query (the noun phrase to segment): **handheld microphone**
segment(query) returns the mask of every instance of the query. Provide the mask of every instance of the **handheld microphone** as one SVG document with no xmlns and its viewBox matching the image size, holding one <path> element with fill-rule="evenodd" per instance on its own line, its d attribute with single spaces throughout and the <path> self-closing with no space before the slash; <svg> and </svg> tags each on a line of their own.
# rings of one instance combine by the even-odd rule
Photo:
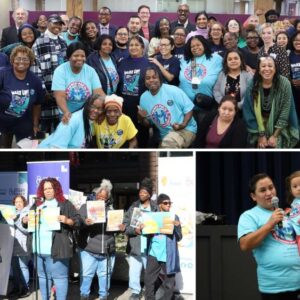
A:
<svg viewBox="0 0 300 300">
<path fill-rule="evenodd" d="M 271 200 L 272 205 L 274 209 L 280 208 L 279 207 L 279 198 L 274 196 Z M 282 221 L 281 220 L 278 224 L 277 222 L 278 227 L 281 228 L 283 227 Z"/>
</svg>

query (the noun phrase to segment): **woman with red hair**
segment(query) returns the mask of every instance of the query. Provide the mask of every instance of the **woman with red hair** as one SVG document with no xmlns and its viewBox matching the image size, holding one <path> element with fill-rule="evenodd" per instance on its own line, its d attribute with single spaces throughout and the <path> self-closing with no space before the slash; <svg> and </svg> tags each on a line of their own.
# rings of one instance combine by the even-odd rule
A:
<svg viewBox="0 0 300 300">
<path fill-rule="evenodd" d="M 37 235 L 33 234 L 33 251 L 37 256 L 37 271 L 39 279 L 39 284 L 43 300 L 48 300 L 50 297 L 52 282 L 53 281 L 56 288 L 56 300 L 64 300 L 67 298 L 68 284 L 68 277 L 69 261 L 73 253 L 73 244 L 71 236 L 72 229 L 80 226 L 80 216 L 71 202 L 64 198 L 63 192 L 60 182 L 54 178 L 46 178 L 41 181 L 37 190 L 37 197 L 44 200 L 36 202 L 36 204 L 41 216 L 44 209 L 52 207 L 59 207 L 60 213 L 57 220 L 61 223 L 60 230 L 55 230 L 51 231 L 43 221 L 42 218 L 37 231 Z"/>
</svg>

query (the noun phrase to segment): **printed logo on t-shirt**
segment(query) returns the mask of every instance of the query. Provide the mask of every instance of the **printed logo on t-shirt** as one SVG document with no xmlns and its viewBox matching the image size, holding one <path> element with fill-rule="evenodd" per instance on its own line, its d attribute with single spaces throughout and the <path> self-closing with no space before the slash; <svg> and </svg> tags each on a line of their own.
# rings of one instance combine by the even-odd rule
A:
<svg viewBox="0 0 300 300">
<path fill-rule="evenodd" d="M 172 100 L 167 100 L 167 105 L 170 106 L 174 105 L 174 101 Z"/>
<path fill-rule="evenodd" d="M 29 104 L 30 99 L 30 95 L 33 95 L 35 91 L 31 89 L 32 90 L 26 90 L 12 91 L 12 100 L 8 108 L 5 112 L 7 114 L 18 118 L 23 116 L 27 109 Z"/>
<path fill-rule="evenodd" d="M 158 125 L 164 128 L 170 125 L 171 121 L 171 114 L 167 107 L 161 104 L 156 104 L 153 108 L 151 112 L 151 117 L 154 122 Z"/>
<path fill-rule="evenodd" d="M 114 148 L 114 146 L 120 143 L 122 139 L 122 134 L 120 135 L 118 129 L 117 134 L 118 136 L 113 135 L 115 134 L 107 133 L 101 133 L 99 138 L 100 142 L 100 144 L 102 144 L 104 149 L 107 149 Z M 123 131 L 122 132 L 123 134 Z"/>
<path fill-rule="evenodd" d="M 284 218 L 283 222 L 283 226 L 281 229 L 279 226 L 275 226 L 275 228 L 272 232 L 272 234 L 273 238 L 282 243 L 287 244 L 295 244 L 296 242 L 296 237 L 294 229 L 291 223 L 286 221 Z"/>
<path fill-rule="evenodd" d="M 132 70 L 124 72 L 124 83 L 123 94 L 137 96 L 139 91 L 139 85 L 138 85 L 140 77 L 140 69 L 135 69 L 137 70 Z"/>
<path fill-rule="evenodd" d="M 292 206 L 292 208 L 289 215 L 291 219 L 292 218 L 295 218 L 300 216 L 300 206 L 299 204 L 295 204 L 297 205 Z M 300 227 L 300 222 L 299 225 Z"/>
<path fill-rule="evenodd" d="M 117 135 L 119 136 L 123 135 L 123 131 L 124 130 L 120 129 L 118 130 L 117 131 Z"/>
<path fill-rule="evenodd" d="M 112 83 L 114 91 L 115 91 L 119 82 L 119 76 L 117 72 L 114 68 L 110 68 L 108 67 L 107 69 L 109 74 L 112 81 Z M 107 84 L 108 82 L 108 89 L 110 89 L 110 85 L 108 80 Z"/>
<path fill-rule="evenodd" d="M 87 86 L 87 85 L 82 82 L 72 82 L 67 86 L 66 91 L 67 97 L 67 101 L 74 103 L 76 103 L 84 101 L 90 96 L 90 92 L 88 87 Z"/>
<path fill-rule="evenodd" d="M 206 76 L 207 72 L 207 70 L 205 66 L 201 64 L 196 64 L 196 77 L 202 79 Z M 190 81 L 192 80 L 192 70 L 191 66 L 187 66 L 184 71 L 184 75 L 187 80 Z"/>
</svg>

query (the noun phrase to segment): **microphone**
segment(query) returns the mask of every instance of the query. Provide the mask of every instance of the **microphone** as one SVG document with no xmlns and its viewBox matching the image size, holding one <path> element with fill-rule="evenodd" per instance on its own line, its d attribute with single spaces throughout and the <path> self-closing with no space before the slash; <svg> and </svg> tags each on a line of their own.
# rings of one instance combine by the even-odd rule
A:
<svg viewBox="0 0 300 300">
<path fill-rule="evenodd" d="M 280 208 L 279 207 L 279 198 L 275 196 L 271 199 L 271 201 L 272 205 L 274 209 Z M 278 224 L 277 222 L 278 227 L 281 228 L 283 227 L 282 221 L 281 220 Z"/>
</svg>

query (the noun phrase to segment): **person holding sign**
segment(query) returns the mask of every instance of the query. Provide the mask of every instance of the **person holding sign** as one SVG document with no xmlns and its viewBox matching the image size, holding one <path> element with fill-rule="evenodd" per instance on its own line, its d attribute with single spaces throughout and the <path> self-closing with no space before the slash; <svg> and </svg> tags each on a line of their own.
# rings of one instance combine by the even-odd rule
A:
<svg viewBox="0 0 300 300">
<path fill-rule="evenodd" d="M 176 214 L 175 216 L 175 220 L 170 221 L 174 224 L 174 229 L 172 234 L 157 234 L 148 236 L 150 243 L 147 260 L 147 265 L 145 271 L 145 296 L 147 300 L 155 300 L 155 284 L 160 273 L 163 272 L 164 276 L 164 279 L 162 283 L 164 291 L 163 299 L 168 300 L 172 300 L 175 286 L 175 277 L 176 273 L 180 272 L 180 263 L 177 242 L 182 239 L 182 233 L 179 218 Z M 169 212 L 172 203 L 169 196 L 165 194 L 160 194 L 157 199 L 157 204 L 159 207 L 159 211 L 164 212 Z"/>
<path fill-rule="evenodd" d="M 42 179 L 37 190 L 37 198 L 45 201 L 37 201 L 32 208 L 38 212 L 36 230 L 33 234 L 33 251 L 37 256 L 37 271 L 39 279 L 39 283 L 42 299 L 46 300 L 50 299 L 52 282 L 54 282 L 56 289 L 56 300 L 64 300 L 67 298 L 68 286 L 69 262 L 73 254 L 73 240 L 70 238 L 73 228 L 79 228 L 81 220 L 73 204 L 64 197 L 62 187 L 59 181 L 55 178 L 49 178 Z M 50 230 L 49 224 L 54 227 L 54 222 L 53 218 L 57 220 L 60 224 L 60 229 L 56 230 Z M 50 207 L 52 209 L 58 207 L 58 214 L 50 216 L 47 212 Z M 23 218 L 23 222 L 29 223 L 27 219 Z"/>
<path fill-rule="evenodd" d="M 158 210 L 156 204 L 151 200 L 152 192 L 152 182 L 150 178 L 144 178 L 140 185 L 139 195 L 139 199 L 132 204 L 125 215 L 124 219 L 124 223 L 126 226 L 125 234 L 128 236 L 128 240 L 126 252 L 129 254 L 129 288 L 133 291 L 129 299 L 129 300 L 140 299 L 141 287 L 140 282 L 141 272 L 143 267 L 146 268 L 147 256 L 147 237 L 142 234 L 142 229 L 143 225 L 136 226 L 136 220 L 132 218 L 135 210 L 136 213 L 137 207 L 141 212 L 145 213 Z"/>
<path fill-rule="evenodd" d="M 110 280 L 115 260 L 115 241 L 114 232 L 108 231 L 107 230 L 105 222 L 106 216 L 109 211 L 113 210 L 111 191 L 113 187 L 110 181 L 111 180 L 103 179 L 99 187 L 96 191 L 96 201 L 88 201 L 88 203 L 102 201 L 105 203 L 105 218 L 102 223 L 98 222 L 96 223 L 89 213 L 86 203 L 82 205 L 79 211 L 83 221 L 78 238 L 78 245 L 80 249 L 81 269 L 80 300 L 88 300 L 90 292 L 90 289 L 94 275 L 97 273 L 99 286 L 99 300 L 108 299 L 108 291 L 110 287 Z M 120 224 L 119 230 L 124 231 L 124 225 Z"/>
</svg>

